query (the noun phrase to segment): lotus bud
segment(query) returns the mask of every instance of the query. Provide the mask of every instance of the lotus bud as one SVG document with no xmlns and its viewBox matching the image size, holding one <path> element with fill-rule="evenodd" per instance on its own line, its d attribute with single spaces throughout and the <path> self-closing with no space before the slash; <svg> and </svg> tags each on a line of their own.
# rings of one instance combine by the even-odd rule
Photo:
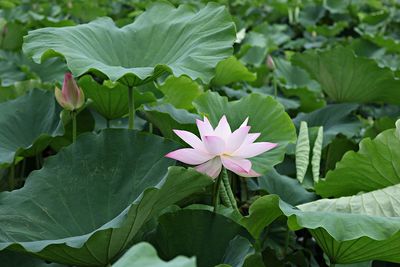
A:
<svg viewBox="0 0 400 267">
<path fill-rule="evenodd" d="M 273 58 L 269 55 L 268 54 L 266 64 L 268 68 L 272 71 L 276 68 Z"/>
<path fill-rule="evenodd" d="M 56 87 L 55 92 L 55 96 L 58 103 L 65 109 L 70 111 L 74 111 L 82 107 L 85 101 L 84 93 L 81 88 L 79 88 L 71 73 L 66 73 L 64 77 L 64 80 L 62 90 Z"/>
<path fill-rule="evenodd" d="M 400 139 L 400 118 L 398 121 L 397 119 L 396 126 L 396 131 L 397 137 L 399 137 Z"/>
</svg>

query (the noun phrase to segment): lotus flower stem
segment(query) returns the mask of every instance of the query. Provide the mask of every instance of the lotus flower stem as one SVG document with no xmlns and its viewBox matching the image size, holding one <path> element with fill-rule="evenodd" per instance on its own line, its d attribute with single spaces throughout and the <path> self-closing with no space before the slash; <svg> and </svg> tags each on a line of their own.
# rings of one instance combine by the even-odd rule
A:
<svg viewBox="0 0 400 267">
<path fill-rule="evenodd" d="M 134 129 L 134 123 L 135 113 L 134 98 L 133 91 L 133 87 L 129 87 L 128 89 L 129 105 L 129 119 L 128 128 L 130 129 Z"/>
<path fill-rule="evenodd" d="M 235 197 L 232 191 L 232 189 L 230 185 L 229 178 L 227 172 L 227 171 L 224 167 L 223 174 L 223 180 L 222 178 L 223 186 L 224 188 L 227 193 L 230 204 L 230 207 L 232 207 L 237 210 L 239 210 L 238 209 Z"/>
<path fill-rule="evenodd" d="M 232 206 L 228 193 L 225 186 L 224 179 L 225 176 L 226 175 L 222 174 L 224 177 L 222 179 L 222 183 L 220 187 L 220 193 L 219 191 L 221 201 L 223 205 L 229 208 L 233 207 Z"/>
<path fill-rule="evenodd" d="M 110 128 L 110 120 L 108 119 L 106 119 L 106 128 Z"/>
<path fill-rule="evenodd" d="M 274 93 L 274 97 L 276 100 L 278 92 L 277 87 L 277 80 L 274 74 L 273 77 L 273 81 Z"/>
<path fill-rule="evenodd" d="M 77 115 L 75 111 L 73 111 L 71 112 L 72 122 L 72 135 L 73 143 L 75 143 L 77 135 L 77 124 L 76 115 Z"/>
</svg>

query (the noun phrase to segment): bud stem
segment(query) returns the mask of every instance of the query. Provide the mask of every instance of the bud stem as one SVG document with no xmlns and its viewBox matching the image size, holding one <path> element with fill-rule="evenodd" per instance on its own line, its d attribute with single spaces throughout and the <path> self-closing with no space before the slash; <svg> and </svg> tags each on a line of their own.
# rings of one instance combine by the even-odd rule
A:
<svg viewBox="0 0 400 267">
<path fill-rule="evenodd" d="M 77 135 L 77 128 L 76 115 L 77 115 L 75 111 L 73 111 L 71 112 L 72 122 L 72 131 L 73 143 L 75 143 Z"/>
<path fill-rule="evenodd" d="M 128 99 L 129 109 L 129 119 L 128 128 L 130 129 L 134 129 L 134 123 L 135 113 L 134 98 L 133 91 L 133 87 L 129 87 L 128 89 L 128 93 L 129 101 Z"/>
<path fill-rule="evenodd" d="M 274 94 L 274 98 L 277 99 L 278 90 L 277 89 L 277 82 L 276 77 L 277 76 L 273 75 L 273 80 Z"/>
</svg>

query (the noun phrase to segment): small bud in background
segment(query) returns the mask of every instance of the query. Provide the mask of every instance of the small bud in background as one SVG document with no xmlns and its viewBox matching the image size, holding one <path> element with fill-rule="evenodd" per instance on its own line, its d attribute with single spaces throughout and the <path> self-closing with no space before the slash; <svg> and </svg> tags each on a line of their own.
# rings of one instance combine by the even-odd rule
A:
<svg viewBox="0 0 400 267">
<path fill-rule="evenodd" d="M 398 121 L 397 119 L 396 126 L 396 131 L 397 137 L 399 137 L 400 139 L 400 118 Z"/>
<path fill-rule="evenodd" d="M 78 86 L 71 73 L 66 73 L 64 77 L 64 80 L 62 90 L 56 87 L 55 92 L 55 96 L 58 103 L 65 109 L 70 111 L 74 111 L 82 107 L 85 101 L 85 99 L 83 91 Z"/>
<path fill-rule="evenodd" d="M 269 55 L 267 57 L 266 64 L 268 68 L 272 71 L 276 68 L 273 58 Z"/>
</svg>

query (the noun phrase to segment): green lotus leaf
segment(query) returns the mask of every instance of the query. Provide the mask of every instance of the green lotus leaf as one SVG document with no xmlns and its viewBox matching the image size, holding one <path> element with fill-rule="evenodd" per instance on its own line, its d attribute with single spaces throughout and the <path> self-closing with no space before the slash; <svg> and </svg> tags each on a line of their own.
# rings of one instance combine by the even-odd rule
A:
<svg viewBox="0 0 400 267">
<path fill-rule="evenodd" d="M 289 116 L 285 111 L 283 106 L 271 97 L 258 94 L 251 94 L 237 101 L 228 102 L 228 98 L 220 96 L 218 93 L 208 91 L 194 101 L 194 105 L 199 113 L 205 114 L 209 117 L 210 121 L 215 127 L 222 116 L 226 115 L 232 130 L 237 129 L 248 116 L 251 128 L 250 132 L 256 132 L 261 133 L 260 137 L 255 141 L 262 141 L 278 143 L 277 147 L 265 153 L 251 159 L 254 169 L 260 173 L 265 173 L 273 168 L 272 167 L 282 161 L 286 150 L 286 146 L 296 140 L 296 132 L 293 124 Z"/>
<path fill-rule="evenodd" d="M 7 248 L 18 251 L 24 251 L 50 261 L 77 266 L 104 266 L 108 264 L 127 247 L 131 240 L 148 220 L 155 216 L 164 208 L 186 197 L 212 183 L 211 179 L 193 170 L 176 167 L 167 168 L 174 162 L 164 157 L 166 153 L 177 148 L 178 144 L 156 136 L 123 129 L 109 129 L 97 134 L 85 134 L 80 136 L 76 143 L 63 149 L 56 155 L 46 160 L 43 168 L 30 174 L 23 189 L 0 194 L 0 250 Z"/>
<path fill-rule="evenodd" d="M 380 68 L 375 60 L 355 56 L 354 52 L 349 48 L 338 47 L 331 50 L 321 52 L 309 51 L 302 54 L 294 54 L 292 62 L 308 71 L 312 78 L 318 81 L 321 85 L 322 90 L 332 99 L 338 102 L 355 102 L 359 103 L 384 102 L 395 104 L 400 104 L 400 80 L 396 79 L 392 71 L 387 68 Z"/>
<path fill-rule="evenodd" d="M 237 238 L 241 236 L 245 238 L 250 236 L 248 232 L 240 225 L 228 218 L 211 211 L 194 209 L 185 209 L 167 213 L 159 217 L 159 224 L 154 234 L 150 238 L 159 253 L 160 257 L 169 260 L 179 255 L 192 256 L 196 256 L 198 267 L 212 267 L 220 263 L 233 264 L 236 260 L 229 250 L 231 241 L 235 243 L 236 250 L 235 254 L 246 254 L 249 250 L 249 243 L 243 245 L 243 240 Z"/>
<path fill-rule="evenodd" d="M 176 76 L 186 75 L 194 80 L 199 79 L 208 83 L 214 74 L 214 69 L 218 62 L 231 55 L 233 43 L 236 37 L 234 25 L 227 11 L 224 7 L 211 3 L 196 13 L 188 6 L 182 5 L 177 8 L 165 1 L 152 5 L 132 23 L 119 29 L 110 18 L 101 18 L 86 24 L 70 27 L 40 29 L 32 31 L 25 37 L 23 49 L 26 54 L 33 57 L 35 62 L 40 62 L 50 57 L 61 56 L 65 57 L 68 66 L 74 75 L 78 76 L 91 71 L 102 73 L 113 81 L 119 80 L 130 86 L 140 85 L 153 79 L 165 72 L 169 72 Z"/>
<path fill-rule="evenodd" d="M 300 113 L 293 121 L 295 125 L 299 127 L 301 122 L 306 121 L 309 127 L 318 127 L 323 126 L 324 131 L 323 134 L 323 147 L 324 147 L 331 143 L 334 138 L 339 134 L 342 134 L 349 138 L 353 137 L 360 131 L 361 125 L 360 121 L 354 115 L 350 114 L 360 106 L 357 104 L 344 103 L 340 104 L 332 104 L 322 108 L 314 111 L 310 113 Z"/>
<path fill-rule="evenodd" d="M 297 205 L 315 200 L 318 196 L 312 192 L 308 192 L 297 180 L 285 175 L 279 174 L 274 168 L 264 176 L 258 178 L 258 187 L 254 190 L 262 190 L 270 194 L 275 194 L 279 196 L 282 200 L 292 205 Z"/>
<path fill-rule="evenodd" d="M 215 76 L 212 81 L 212 84 L 219 85 L 225 85 L 236 82 L 243 81 L 252 81 L 256 80 L 257 76 L 253 73 L 248 70 L 236 57 L 232 56 L 218 63 L 216 67 L 216 72 Z"/>
<path fill-rule="evenodd" d="M 396 262 L 400 262 L 400 256 L 397 252 L 400 248 L 400 211 L 396 195 L 400 194 L 400 186 L 396 185 L 385 189 L 367 193 L 361 195 L 336 199 L 323 199 L 301 205 L 296 208 L 282 201 L 275 195 L 270 195 L 259 198 L 250 206 L 250 215 L 242 219 L 242 223 L 254 236 L 258 236 L 264 228 L 270 224 L 277 218 L 283 215 L 288 217 L 288 225 L 293 230 L 307 228 L 312 234 L 318 243 L 329 257 L 332 263 L 354 263 L 372 260 L 378 260 Z"/>
<path fill-rule="evenodd" d="M 166 79 L 164 83 L 157 88 L 165 95 L 163 101 L 172 105 L 179 109 L 185 109 L 189 110 L 193 109 L 192 101 L 196 98 L 203 93 L 203 89 L 199 85 L 199 84 L 189 78 L 184 76 L 178 77 L 171 76 Z"/>
<path fill-rule="evenodd" d="M 383 132 L 374 139 L 367 138 L 362 140 L 359 145 L 359 152 L 349 151 L 343 157 L 341 161 L 337 163 L 335 169 L 328 172 L 325 179 L 320 181 L 316 186 L 316 192 L 325 197 L 332 197 L 348 196 L 356 194 L 360 192 L 367 192 L 383 188 L 394 185 L 400 184 L 400 138 L 397 137 L 395 128 Z"/>
<path fill-rule="evenodd" d="M 143 242 L 136 245 L 129 249 L 116 263 L 111 266 L 116 267 L 196 267 L 196 258 L 188 258 L 183 256 L 179 256 L 168 262 L 165 262 L 158 257 L 157 252 L 152 246 L 148 243 Z"/>
<path fill-rule="evenodd" d="M 105 82 L 102 84 L 97 83 L 91 76 L 86 75 L 79 79 L 79 85 L 85 93 L 85 97 L 93 100 L 90 106 L 96 110 L 100 114 L 108 120 L 118 119 L 128 114 L 129 107 L 128 104 L 128 88 L 120 83 L 109 83 Z M 135 107 L 137 108 L 146 103 L 155 102 L 156 100 L 155 96 L 150 92 L 146 92 L 142 93 L 135 89 L 133 92 Z"/>
<path fill-rule="evenodd" d="M 196 119 L 201 119 L 201 117 L 196 114 L 191 113 L 184 109 L 176 109 L 173 105 L 169 104 L 163 104 L 155 106 L 150 106 L 146 105 L 144 108 L 144 112 L 148 120 L 156 127 L 160 130 L 164 137 L 178 141 L 183 142 L 173 131 L 173 129 L 178 129 L 185 130 L 196 133 L 197 131 L 196 123 Z"/>
<path fill-rule="evenodd" d="M 43 150 L 48 145 L 52 138 L 62 134 L 63 128 L 59 116 L 59 110 L 55 101 L 54 96 L 51 92 L 47 92 L 37 89 L 29 91 L 29 93 L 14 100 L 9 101 L 0 104 L 0 167 L 4 167 L 10 165 L 16 156 L 30 156 L 35 155 Z"/>
</svg>

